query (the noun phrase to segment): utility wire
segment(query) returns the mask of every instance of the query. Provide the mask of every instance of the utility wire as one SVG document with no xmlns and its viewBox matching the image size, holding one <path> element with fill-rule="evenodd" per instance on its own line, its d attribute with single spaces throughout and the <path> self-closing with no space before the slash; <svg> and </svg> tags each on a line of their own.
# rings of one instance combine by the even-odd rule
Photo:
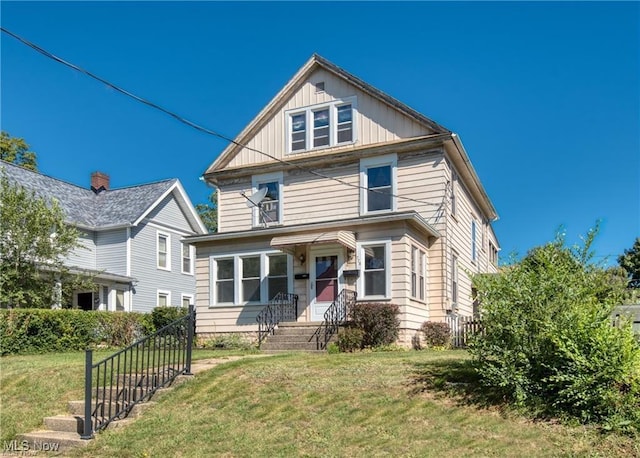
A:
<svg viewBox="0 0 640 458">
<path fill-rule="evenodd" d="M 163 107 L 132 93 L 85 69 L 67 61 L 53 54 L 39 46 L 5 28 L 0 26 L 0 30 L 43 55 L 70 68 L 98 81 L 114 90 L 139 102 L 166 114 L 180 122 L 185 124 L 197 130 L 229 142 L 240 147 L 257 153 L 283 164 L 322 178 L 332 180 L 347 186 L 364 190 L 370 192 L 377 193 L 405 200 L 432 206 L 441 207 L 444 202 L 436 203 L 385 192 L 374 189 L 370 189 L 363 186 L 348 182 L 339 178 L 330 176 L 277 157 L 252 147 L 240 143 L 229 137 L 195 123 Z"/>
</svg>

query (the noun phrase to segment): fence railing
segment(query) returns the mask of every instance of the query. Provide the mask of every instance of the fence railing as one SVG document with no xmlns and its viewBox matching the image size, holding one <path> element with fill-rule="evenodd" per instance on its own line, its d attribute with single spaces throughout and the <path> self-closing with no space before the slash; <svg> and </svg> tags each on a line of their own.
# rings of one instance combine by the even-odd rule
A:
<svg viewBox="0 0 640 458">
<path fill-rule="evenodd" d="M 327 310 L 324 315 L 324 320 L 320 328 L 316 334 L 317 350 L 323 350 L 327 348 L 328 343 L 333 335 L 338 332 L 339 327 L 347 321 L 351 305 L 355 303 L 358 294 L 354 291 L 343 289 L 338 295 L 334 301 Z"/>
<path fill-rule="evenodd" d="M 149 399 L 160 388 L 167 386 L 179 375 L 191 373 L 191 360 L 195 329 L 195 307 L 190 304 L 187 315 L 171 323 L 148 336 L 96 363 L 92 361 L 92 350 L 86 350 L 85 361 L 85 402 L 83 439 L 91 439 L 94 433 L 106 427 L 112 421 L 126 417 L 134 406 Z"/>
<path fill-rule="evenodd" d="M 258 343 L 261 344 L 263 340 L 274 332 L 275 328 L 280 322 L 293 321 L 297 321 L 297 313 L 298 295 L 289 293 L 285 293 L 279 292 L 258 315 L 255 320 L 258 322 Z"/>
<path fill-rule="evenodd" d="M 478 318 L 470 316 L 464 316 L 448 315 L 445 319 L 450 328 L 451 334 L 451 345 L 455 348 L 466 348 L 471 337 L 475 334 L 485 332 L 481 322 Z"/>
</svg>

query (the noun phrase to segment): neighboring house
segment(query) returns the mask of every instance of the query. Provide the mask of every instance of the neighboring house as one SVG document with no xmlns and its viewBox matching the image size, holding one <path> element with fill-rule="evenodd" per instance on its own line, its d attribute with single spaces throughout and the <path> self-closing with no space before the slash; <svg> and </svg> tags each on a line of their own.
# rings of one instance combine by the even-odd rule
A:
<svg viewBox="0 0 640 458">
<path fill-rule="evenodd" d="M 218 233 L 188 239 L 197 248 L 197 333 L 256 332 L 256 316 L 279 291 L 299 295 L 297 322 L 319 321 L 338 293 L 344 289 L 356 290 L 359 301 L 390 302 L 400 306 L 401 343 L 409 344 L 425 320 L 441 321 L 449 314 L 472 315 L 475 310 L 469 273 L 496 272 L 499 245 L 490 223 L 498 218 L 458 136 L 412 109 L 315 54 L 219 156 L 204 173 L 204 179 L 218 188 Z M 259 209 L 247 200 L 264 188 L 266 193 Z"/>
<path fill-rule="evenodd" d="M 97 171 L 91 175 L 91 188 L 83 188 L 0 160 L 0 167 L 9 179 L 42 197 L 56 199 L 64 211 L 68 222 L 79 230 L 81 247 L 71 252 L 66 261 L 72 272 L 91 275 L 96 285 L 96 291 L 74 291 L 72 304 L 53 304 L 94 310 L 149 312 L 157 306 L 184 306 L 195 300 L 195 282 L 194 269 L 195 251 L 193 246 L 181 243 L 184 237 L 207 232 L 179 181 L 174 179 L 110 190 L 108 176 Z"/>
</svg>

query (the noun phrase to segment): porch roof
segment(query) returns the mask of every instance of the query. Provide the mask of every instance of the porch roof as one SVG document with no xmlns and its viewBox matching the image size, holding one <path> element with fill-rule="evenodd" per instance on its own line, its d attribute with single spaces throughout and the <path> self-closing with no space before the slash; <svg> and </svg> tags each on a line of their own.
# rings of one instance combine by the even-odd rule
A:
<svg viewBox="0 0 640 458">
<path fill-rule="evenodd" d="M 300 245 L 337 243 L 347 248 L 355 250 L 356 246 L 356 238 L 354 233 L 349 231 L 339 231 L 320 231 L 280 236 L 276 236 L 271 240 L 270 245 L 275 248 L 282 248 Z"/>
</svg>

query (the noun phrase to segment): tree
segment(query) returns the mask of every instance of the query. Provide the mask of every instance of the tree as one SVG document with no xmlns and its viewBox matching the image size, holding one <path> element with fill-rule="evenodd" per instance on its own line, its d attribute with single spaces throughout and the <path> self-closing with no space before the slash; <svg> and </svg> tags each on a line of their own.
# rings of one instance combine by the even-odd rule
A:
<svg viewBox="0 0 640 458">
<path fill-rule="evenodd" d="M 615 272 L 591 263 L 590 247 L 597 232 L 593 229 L 585 239 L 584 247 L 567 248 L 560 235 L 555 241 L 533 249 L 518 263 L 504 268 L 499 275 L 476 275 L 473 280 L 480 299 L 484 334 L 476 337 L 471 349 L 481 381 L 497 397 L 531 409 L 538 413 L 566 418 L 573 418 L 585 423 L 598 422 L 609 426 L 640 430 L 640 344 L 635 338 L 629 322 L 617 327 L 612 326 L 612 309 L 622 302 L 625 282 L 615 281 Z"/>
<path fill-rule="evenodd" d="M 64 211 L 56 201 L 42 198 L 13 182 L 2 172 L 0 176 L 0 307 L 21 307 L 48 308 L 53 306 L 73 289 L 80 288 L 90 288 L 92 283 L 91 279 L 72 274 L 64 264 L 64 259 L 75 247 L 80 247 L 77 230 L 65 222 Z"/>
<path fill-rule="evenodd" d="M 200 216 L 205 226 L 211 234 L 212 233 L 217 232 L 217 203 L 218 195 L 217 191 L 212 192 L 208 199 L 210 203 L 200 203 L 195 206 L 196 210 Z"/>
<path fill-rule="evenodd" d="M 629 287 L 636 288 L 640 288 L 640 237 L 637 237 L 631 249 L 625 249 L 623 254 L 618 257 L 618 263 L 625 271 L 628 276 L 629 282 Z"/>
<path fill-rule="evenodd" d="M 21 138 L 11 137 L 7 132 L 3 131 L 0 134 L 0 159 L 4 161 L 13 163 L 34 171 L 37 171 L 37 164 L 36 153 L 29 151 L 29 145 Z"/>
</svg>

